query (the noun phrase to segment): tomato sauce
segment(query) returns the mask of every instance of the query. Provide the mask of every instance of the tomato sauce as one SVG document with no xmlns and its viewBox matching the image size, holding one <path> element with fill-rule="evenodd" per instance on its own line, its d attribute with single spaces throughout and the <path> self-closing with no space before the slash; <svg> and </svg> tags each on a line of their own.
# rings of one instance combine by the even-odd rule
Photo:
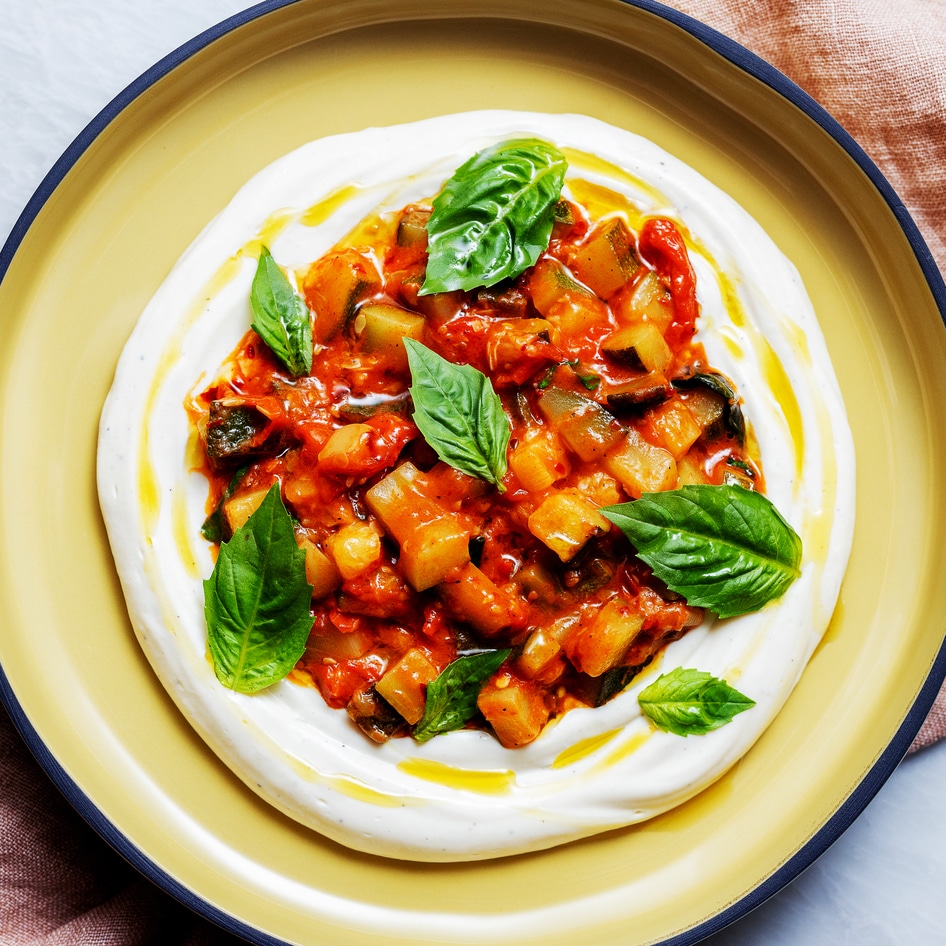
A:
<svg viewBox="0 0 946 946">
<path fill-rule="evenodd" d="M 670 642 L 701 621 L 702 613 L 662 585 L 597 509 L 684 484 L 733 482 L 761 489 L 761 476 L 732 383 L 711 367 L 696 336 L 696 282 L 682 232 L 672 221 L 654 217 L 635 235 L 619 215 L 593 220 L 575 202 L 561 201 L 548 251 L 515 281 L 469 292 L 423 295 L 428 205 L 413 205 L 358 232 L 377 234 L 371 244 L 336 247 L 306 272 L 300 289 L 314 317 L 315 351 L 310 375 L 291 379 L 254 331 L 248 332 L 214 381 L 189 406 L 205 448 L 210 510 L 221 510 L 226 538 L 245 521 L 271 485 L 278 482 L 306 557 L 313 593 L 310 644 L 290 678 L 315 687 L 330 706 L 343 709 L 375 741 L 409 733 L 423 711 L 427 685 L 460 655 L 506 647 L 511 653 L 481 691 L 473 725 L 492 730 L 505 746 L 525 745 L 555 718 L 577 706 L 597 706 L 615 695 Z M 471 365 L 486 375 L 499 395 L 511 428 L 503 491 L 441 462 L 412 421 L 411 376 L 401 338 L 411 337 L 454 363 Z"/>
</svg>

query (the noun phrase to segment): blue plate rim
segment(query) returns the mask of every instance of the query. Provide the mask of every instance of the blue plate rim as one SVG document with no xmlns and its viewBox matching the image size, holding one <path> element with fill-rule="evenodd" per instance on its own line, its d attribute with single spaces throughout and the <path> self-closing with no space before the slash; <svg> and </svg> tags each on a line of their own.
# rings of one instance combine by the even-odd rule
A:
<svg viewBox="0 0 946 946">
<path fill-rule="evenodd" d="M 919 693 L 890 743 L 834 815 L 790 858 L 744 897 L 701 923 L 654 946 L 691 946 L 743 917 L 790 883 L 832 845 L 863 811 L 905 756 L 928 714 L 946 676 L 946 638 Z M 765 60 L 717 30 L 688 15 L 653 0 L 620 0 L 622 4 L 649 12 L 681 28 L 727 60 L 786 98 L 831 136 L 868 177 L 891 210 L 913 250 L 946 327 L 946 285 L 929 248 L 906 207 L 878 167 L 846 129 L 798 85 Z M 48 749 L 27 716 L 0 665 L 0 699 L 20 735 L 44 771 L 76 811 L 118 854 L 174 899 L 221 928 L 258 946 L 292 946 L 288 943 L 234 918 L 184 886 L 135 846 L 81 790 Z M 81 156 L 119 115 L 154 84 L 216 40 L 252 21 L 304 0 L 264 0 L 217 23 L 166 55 L 114 97 L 80 132 L 42 180 L 15 223 L 0 252 L 0 282 L 5 277 L 17 251 L 37 215 Z"/>
</svg>

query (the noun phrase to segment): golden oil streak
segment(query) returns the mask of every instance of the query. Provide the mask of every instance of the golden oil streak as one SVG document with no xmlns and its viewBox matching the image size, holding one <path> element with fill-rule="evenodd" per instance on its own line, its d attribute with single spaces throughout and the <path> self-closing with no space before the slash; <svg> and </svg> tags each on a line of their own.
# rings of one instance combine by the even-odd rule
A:
<svg viewBox="0 0 946 946">
<path fill-rule="evenodd" d="M 758 334 L 756 341 L 760 356 L 761 366 L 769 389 L 782 408 L 793 444 L 795 445 L 796 475 L 799 482 L 802 474 L 805 444 L 804 431 L 800 407 L 785 369 L 774 350 L 765 338 Z"/>
<path fill-rule="evenodd" d="M 551 764 L 552 769 L 563 768 L 587 758 L 622 732 L 622 729 L 615 729 L 583 739 L 561 752 Z"/>
<path fill-rule="evenodd" d="M 361 189 L 357 185 L 349 184 L 334 190 L 321 200 L 304 211 L 299 219 L 303 225 L 311 227 L 317 226 L 323 223 L 338 209 L 350 200 L 356 197 Z"/>
<path fill-rule="evenodd" d="M 269 215 L 256 235 L 221 265 L 197 295 L 178 324 L 163 351 L 149 391 L 144 410 L 142 431 L 138 452 L 138 474 L 139 500 L 146 538 L 150 542 L 160 517 L 161 500 L 152 458 L 150 438 L 150 421 L 159 392 L 167 375 L 180 356 L 184 337 L 202 315 L 208 302 L 239 274 L 244 258 L 258 257 L 262 246 L 274 240 L 296 216 L 294 211 L 283 209 Z"/>
<path fill-rule="evenodd" d="M 408 775 L 426 781 L 452 788 L 482 794 L 503 794 L 515 785 L 516 779 L 515 773 L 509 770 L 479 771 L 462 769 L 436 761 L 416 759 L 407 759 L 397 764 L 397 769 Z"/>
<path fill-rule="evenodd" d="M 648 729 L 637 732 L 621 745 L 603 759 L 596 768 L 599 770 L 607 769 L 621 762 L 636 751 L 647 742 L 651 735 L 651 730 Z"/>
<path fill-rule="evenodd" d="M 335 775 L 323 779 L 332 789 L 357 801 L 381 807 L 403 807 L 410 801 L 405 796 L 383 793 L 352 777 Z"/>
</svg>

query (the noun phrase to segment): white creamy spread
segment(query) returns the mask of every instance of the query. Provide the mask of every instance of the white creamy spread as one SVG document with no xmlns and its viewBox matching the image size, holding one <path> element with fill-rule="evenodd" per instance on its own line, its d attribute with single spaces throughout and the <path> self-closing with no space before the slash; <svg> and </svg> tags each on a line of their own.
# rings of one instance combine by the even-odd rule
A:
<svg viewBox="0 0 946 946">
<path fill-rule="evenodd" d="M 225 763 L 255 791 L 290 816 L 347 846 L 370 853 L 423 861 L 473 860 L 541 849 L 652 817 L 690 798 L 720 776 L 750 748 L 785 702 L 830 621 L 847 563 L 854 525 L 854 452 L 846 414 L 821 331 L 799 275 L 757 223 L 733 200 L 689 167 L 643 138 L 584 116 L 482 111 L 319 139 L 283 157 L 251 179 L 185 252 L 147 307 L 123 351 L 101 420 L 97 489 L 133 625 L 154 670 L 188 720 Z M 434 195 L 457 166 L 484 146 L 513 137 L 541 137 L 566 151 L 570 165 L 565 187 L 598 184 L 615 191 L 641 212 L 678 219 L 691 236 L 701 312 L 698 335 L 713 365 L 735 380 L 759 444 L 769 497 L 803 539 L 802 574 L 782 598 L 753 615 L 707 622 L 674 643 L 621 694 L 600 708 L 573 710 L 548 726 L 534 744 L 506 750 L 489 733 L 462 729 L 422 744 L 403 737 L 378 746 L 365 738 L 342 710 L 330 710 L 317 691 L 285 680 L 256 695 L 241 695 L 218 684 L 208 655 L 202 584 L 213 568 L 210 546 L 199 536 L 208 495 L 183 403 L 200 384 L 208 382 L 250 325 L 249 290 L 261 241 L 284 268 L 300 274 L 368 215 Z M 686 738 L 654 730 L 638 709 L 637 694 L 661 673 L 682 665 L 721 676 L 757 704 L 714 733 Z"/>
</svg>

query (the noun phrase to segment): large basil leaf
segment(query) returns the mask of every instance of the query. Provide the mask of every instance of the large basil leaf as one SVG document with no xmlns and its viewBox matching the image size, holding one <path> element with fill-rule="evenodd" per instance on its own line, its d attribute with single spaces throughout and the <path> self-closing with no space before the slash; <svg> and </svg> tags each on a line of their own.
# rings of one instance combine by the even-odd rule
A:
<svg viewBox="0 0 946 946">
<path fill-rule="evenodd" d="M 311 370 L 313 347 L 311 317 L 307 306 L 264 245 L 261 250 L 256 273 L 251 286 L 250 301 L 254 316 L 251 326 L 286 368 L 293 377 L 305 376 Z"/>
<path fill-rule="evenodd" d="M 723 618 L 757 610 L 781 596 L 800 574 L 801 539 L 765 496 L 736 485 L 693 485 L 665 492 L 646 494 L 636 501 L 602 508 L 601 513 L 618 526 L 635 546 L 639 556 L 670 589 L 684 596 L 690 605 L 710 608 Z"/>
<path fill-rule="evenodd" d="M 425 742 L 436 735 L 461 728 L 477 713 L 477 699 L 484 683 L 497 671 L 511 651 L 507 649 L 462 656 L 448 665 L 435 680 L 428 684 L 424 714 L 414 729 L 413 736 L 418 742 Z"/>
<path fill-rule="evenodd" d="M 291 670 L 302 655 L 312 626 L 310 610 L 312 587 L 306 580 L 304 551 L 297 545 L 291 519 L 282 501 L 277 483 L 243 526 L 237 529 L 230 541 L 222 545 L 211 577 L 204 582 L 205 606 L 209 645 L 216 675 L 226 687 L 243 692 L 254 692 L 277 682 Z"/>
<path fill-rule="evenodd" d="M 679 735 L 701 735 L 716 729 L 730 722 L 734 716 L 754 706 L 755 702 L 707 672 L 681 667 L 661 676 L 639 694 L 638 701 L 643 713 L 658 729 Z"/>
<path fill-rule="evenodd" d="M 443 461 L 461 471 L 493 483 L 502 491 L 501 480 L 507 469 L 507 449 L 510 436 L 510 427 L 500 399 L 483 373 L 469 365 L 455 365 L 414 340 L 404 338 L 413 382 L 410 391 L 415 410 L 413 419 L 424 438 Z"/>
<path fill-rule="evenodd" d="M 557 148 L 536 138 L 503 142 L 477 153 L 457 170 L 433 202 L 433 211 L 428 222 L 428 262 L 421 294 L 491 286 L 506 278 L 513 278 L 535 263 L 548 245 L 567 166 L 567 161 Z"/>
</svg>

